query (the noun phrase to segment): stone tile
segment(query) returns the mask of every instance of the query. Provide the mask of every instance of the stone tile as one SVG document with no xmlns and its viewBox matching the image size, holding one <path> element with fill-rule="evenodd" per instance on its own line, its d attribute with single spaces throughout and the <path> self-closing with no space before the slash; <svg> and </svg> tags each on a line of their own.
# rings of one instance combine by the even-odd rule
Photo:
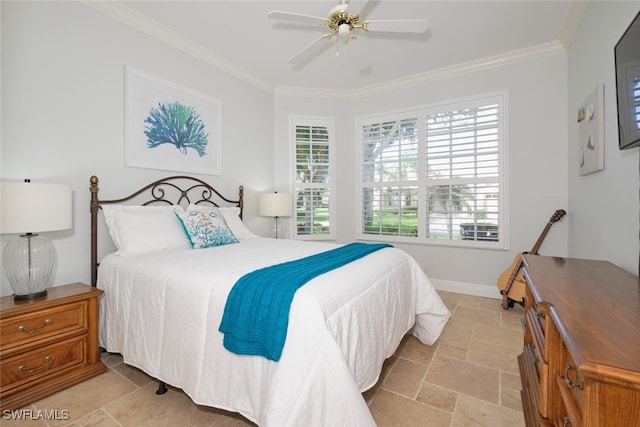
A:
<svg viewBox="0 0 640 427">
<path fill-rule="evenodd" d="M 457 407 L 451 427 L 468 427 L 472 426 L 495 427 L 524 427 L 524 418 L 522 413 L 520 412 L 465 395 L 460 395 L 458 401 Z"/>
<path fill-rule="evenodd" d="M 118 373 L 139 387 L 144 386 L 152 382 L 156 382 L 156 380 L 149 376 L 144 372 L 137 368 L 122 363 L 115 366 L 111 369 Z"/>
<path fill-rule="evenodd" d="M 516 306 L 507 310 L 502 310 L 501 313 L 502 321 L 501 326 L 506 328 L 515 329 L 518 329 L 521 333 L 523 329 L 522 322 L 524 315 L 524 308 L 517 304 Z"/>
<path fill-rule="evenodd" d="M 41 414 L 34 405 L 28 405 L 22 408 L 8 412 L 3 411 L 0 424 L 4 427 L 47 427 L 47 422 L 39 415 Z"/>
<path fill-rule="evenodd" d="M 518 373 L 519 371 L 517 360 L 517 356 L 522 352 L 522 348 L 518 349 L 491 344 L 483 342 L 472 341 L 468 352 L 467 361 L 491 368 L 508 371 L 514 373 Z"/>
<path fill-rule="evenodd" d="M 423 364 L 400 358 L 390 372 L 383 385 L 384 388 L 412 399 L 416 396 L 422 380 L 427 370 L 427 366 Z"/>
<path fill-rule="evenodd" d="M 75 421 L 97 410 L 105 405 L 130 393 L 136 389 L 134 385 L 111 370 L 54 394 L 35 403 L 34 406 L 38 409 L 48 409 L 67 410 L 69 414 L 69 420 L 55 420 L 47 422 L 51 427 L 62 426 Z"/>
<path fill-rule="evenodd" d="M 397 362 L 398 358 L 396 355 L 394 355 L 384 361 L 381 373 L 377 382 L 373 387 L 363 393 L 363 397 L 368 404 L 370 403 L 381 387 L 390 372 Z"/>
<path fill-rule="evenodd" d="M 451 423 L 452 415 L 416 401 L 393 393 L 383 389 L 379 393 L 370 407 L 372 415 L 378 427 L 422 427 L 426 426 L 435 427 L 448 427 Z"/>
<path fill-rule="evenodd" d="M 503 310 L 501 306 L 501 298 L 495 298 L 497 299 L 492 298 L 480 297 L 479 303 L 477 308 L 485 310 L 492 310 L 499 311 Z M 496 287 L 496 297 L 501 297 L 498 290 Z"/>
<path fill-rule="evenodd" d="M 117 353 L 100 352 L 100 358 L 104 365 L 110 368 L 116 365 L 123 363 L 123 359 L 121 355 Z"/>
<path fill-rule="evenodd" d="M 457 307 L 478 308 L 480 304 L 480 301 L 484 298 L 477 296 L 460 294 L 458 298 Z"/>
<path fill-rule="evenodd" d="M 473 341 L 479 341 L 500 346 L 523 349 L 523 333 L 521 329 L 517 330 L 500 327 L 496 327 L 481 323 L 477 323 L 474 328 L 472 338 Z"/>
<path fill-rule="evenodd" d="M 523 426 L 520 392 L 521 387 L 516 358 L 504 354 L 522 351 L 522 308 L 518 306 L 503 311 L 498 300 L 439 291 L 440 296 L 452 312 L 452 316 L 438 342 L 432 347 L 425 346 L 409 334 L 405 336 L 395 354 L 384 363 L 378 383 L 363 394 L 378 425 L 403 427 L 420 426 L 463 426 L 500 425 Z M 255 425 L 238 414 L 196 405 L 181 390 L 170 388 L 168 393 L 162 396 L 155 395 L 156 381 L 137 369 L 126 365 L 119 354 L 101 353 L 101 360 L 111 369 L 106 373 L 51 396 L 24 408 L 34 411 L 49 410 L 68 411 L 70 420 L 53 420 L 48 423 L 39 418 L 28 421 L 2 418 L 2 426 L 57 427 L 71 422 L 70 427 L 98 426 L 103 427 L 196 425 L 206 427 L 242 427 Z M 507 368 L 513 361 L 515 369 Z"/>
<path fill-rule="evenodd" d="M 120 427 L 120 424 L 116 421 L 108 414 L 103 410 L 101 409 L 86 416 L 65 427 Z"/>
<path fill-rule="evenodd" d="M 429 383 L 422 383 L 416 399 L 418 401 L 434 407 L 448 413 L 453 413 L 456 405 L 458 394 L 452 390 Z"/>
<path fill-rule="evenodd" d="M 512 390 L 505 388 L 501 388 L 500 405 L 517 411 L 522 412 L 523 410 L 522 405 L 521 392 L 520 391 Z"/>
<path fill-rule="evenodd" d="M 474 323 L 473 321 L 465 320 L 459 320 L 455 315 L 446 324 L 438 340 L 439 344 L 448 344 L 463 348 L 468 348 L 469 344 L 470 344 L 473 331 Z"/>
<path fill-rule="evenodd" d="M 236 427 L 255 426 L 257 425 L 247 420 L 238 414 L 227 413 L 222 415 L 219 419 L 212 424 L 212 427 Z"/>
<path fill-rule="evenodd" d="M 450 311 L 454 310 L 456 306 L 460 296 L 460 294 L 458 294 L 440 290 L 438 293 L 443 302 Z"/>
<path fill-rule="evenodd" d="M 124 398 L 115 401 L 104 408 L 114 419 L 124 427 L 137 427 L 152 426 L 161 427 L 165 426 L 170 427 L 180 425 L 209 426 L 220 419 L 221 415 L 219 411 L 212 408 L 195 405 L 182 391 L 171 388 L 164 394 L 159 396 L 155 394 L 156 387 L 154 383 L 138 389 Z"/>
<path fill-rule="evenodd" d="M 455 312 L 455 316 L 457 320 L 466 320 L 471 321 L 475 323 L 484 323 L 492 326 L 499 327 L 501 322 L 501 313 L 493 310 L 484 310 L 462 306 L 458 306 Z"/>
<path fill-rule="evenodd" d="M 426 376 L 425 381 L 431 383 L 444 387 L 484 400 L 497 404 L 499 401 L 499 371 L 495 369 L 447 357 L 436 355 Z"/>
<path fill-rule="evenodd" d="M 428 346 L 422 343 L 416 338 L 413 336 L 408 336 L 399 352 L 396 352 L 400 357 L 420 363 L 428 365 L 431 361 L 432 358 L 438 347 L 437 341 L 433 346 Z"/>
<path fill-rule="evenodd" d="M 502 388 L 507 388 L 511 390 L 515 390 L 519 391 L 522 390 L 522 384 L 521 379 L 518 373 L 511 373 L 504 371 L 500 371 L 500 383 Z"/>
<path fill-rule="evenodd" d="M 446 344 L 440 344 L 438 348 L 438 355 L 446 356 L 454 358 L 461 360 L 466 360 L 468 353 L 468 348 L 463 348 L 452 345 Z"/>
</svg>

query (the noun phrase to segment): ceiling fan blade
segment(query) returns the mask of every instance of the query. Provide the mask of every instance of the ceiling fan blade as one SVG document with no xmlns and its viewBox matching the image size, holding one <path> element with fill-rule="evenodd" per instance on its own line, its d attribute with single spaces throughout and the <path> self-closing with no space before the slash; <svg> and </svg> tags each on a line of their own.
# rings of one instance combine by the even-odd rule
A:
<svg viewBox="0 0 640 427">
<path fill-rule="evenodd" d="M 268 13 L 268 17 L 272 19 L 276 19 L 289 21 L 294 22 L 312 24 L 321 25 L 325 25 L 327 20 L 326 18 L 287 12 L 279 11 L 272 11 Z"/>
<path fill-rule="evenodd" d="M 289 63 L 294 64 L 298 64 L 303 62 L 312 56 L 319 51 L 323 47 L 329 46 L 329 43 L 322 43 L 324 39 L 328 39 L 331 38 L 332 34 L 325 34 L 312 42 L 297 53 L 288 60 Z"/>
<path fill-rule="evenodd" d="M 394 32 L 417 33 L 423 33 L 427 31 L 429 27 L 428 25 L 428 21 L 424 20 L 373 20 L 365 22 L 364 29 L 373 32 Z"/>
<path fill-rule="evenodd" d="M 352 36 L 345 40 L 346 49 L 349 53 L 357 69 L 362 72 L 368 70 L 370 66 L 366 53 L 362 45 L 362 41 L 358 41 L 356 37 Z"/>
<path fill-rule="evenodd" d="M 369 0 L 365 0 L 361 2 L 360 1 L 353 3 L 355 2 L 349 2 L 349 8 L 348 10 L 350 14 L 357 15 L 367 14 L 365 10 L 369 5 L 374 3 L 375 2 Z"/>
</svg>

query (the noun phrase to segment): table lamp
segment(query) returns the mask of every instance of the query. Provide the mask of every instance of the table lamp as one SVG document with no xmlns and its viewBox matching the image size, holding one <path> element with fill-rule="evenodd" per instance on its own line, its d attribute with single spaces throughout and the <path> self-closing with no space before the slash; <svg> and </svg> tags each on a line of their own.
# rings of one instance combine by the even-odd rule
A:
<svg viewBox="0 0 640 427">
<path fill-rule="evenodd" d="M 271 217 L 275 218 L 275 237 L 278 238 L 278 217 L 284 217 L 291 216 L 292 212 L 292 198 L 291 194 L 273 192 L 275 193 L 267 193 L 259 195 L 259 214 L 262 216 Z"/>
<path fill-rule="evenodd" d="M 35 299 L 47 295 L 46 289 L 50 282 L 55 263 L 55 252 L 51 241 L 46 237 L 37 233 L 69 229 L 72 225 L 72 194 L 69 186 L 54 184 L 32 183 L 27 179 L 23 182 L 14 182 L 4 181 L 0 183 L 0 234 L 20 234 L 8 242 L 5 248 L 3 258 L 6 276 L 14 292 L 14 300 L 18 301 Z"/>
</svg>

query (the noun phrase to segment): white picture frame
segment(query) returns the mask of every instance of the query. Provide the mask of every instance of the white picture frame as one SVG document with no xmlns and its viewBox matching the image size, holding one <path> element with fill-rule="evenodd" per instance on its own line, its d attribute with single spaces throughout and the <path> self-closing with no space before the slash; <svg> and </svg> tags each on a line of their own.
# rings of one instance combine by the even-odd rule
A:
<svg viewBox="0 0 640 427">
<path fill-rule="evenodd" d="M 221 102 L 217 99 L 200 93 L 191 89 L 162 79 L 127 65 L 125 69 L 125 166 L 210 175 L 222 175 L 221 121 Z"/>
<path fill-rule="evenodd" d="M 604 91 L 603 84 L 598 84 L 596 88 L 584 102 L 578 111 L 578 115 L 577 119 L 579 130 L 579 175 L 584 176 L 604 169 L 604 110 L 603 99 Z"/>
</svg>

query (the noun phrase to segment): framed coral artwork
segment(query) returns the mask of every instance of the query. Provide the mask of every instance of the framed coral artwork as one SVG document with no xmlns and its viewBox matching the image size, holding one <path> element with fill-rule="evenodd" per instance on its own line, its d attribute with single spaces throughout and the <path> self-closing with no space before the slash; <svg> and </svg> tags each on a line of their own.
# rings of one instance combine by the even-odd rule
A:
<svg viewBox="0 0 640 427">
<path fill-rule="evenodd" d="M 127 66 L 125 70 L 125 130 L 125 166 L 156 169 L 210 175 L 221 175 L 221 103 L 216 99 L 179 85 L 169 82 L 137 69 Z"/>
</svg>

